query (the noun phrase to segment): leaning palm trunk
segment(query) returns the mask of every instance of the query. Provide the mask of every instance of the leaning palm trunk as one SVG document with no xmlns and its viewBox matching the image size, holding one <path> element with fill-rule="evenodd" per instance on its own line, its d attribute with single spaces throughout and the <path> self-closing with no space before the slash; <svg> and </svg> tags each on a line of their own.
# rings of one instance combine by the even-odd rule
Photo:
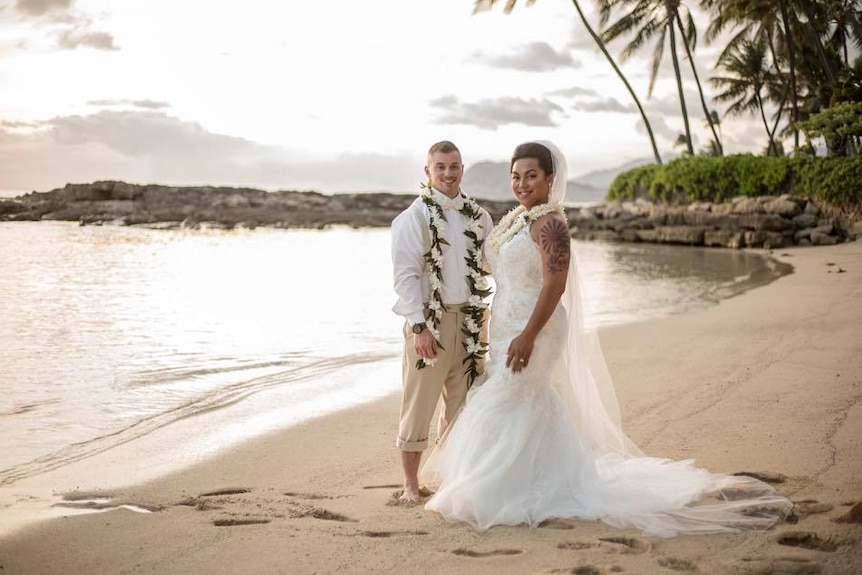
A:
<svg viewBox="0 0 862 575">
<path fill-rule="evenodd" d="M 688 59 L 690 63 L 693 76 L 695 80 L 702 108 L 707 120 L 709 127 L 712 132 L 717 148 L 718 155 L 723 157 L 723 146 L 714 124 L 712 115 L 708 109 L 705 99 L 702 87 L 696 68 L 692 53 L 689 46 L 687 38 L 684 31 L 682 20 L 677 12 L 676 21 L 682 38 L 682 42 L 685 48 Z"/>
<path fill-rule="evenodd" d="M 796 84 L 795 50 L 790 27 L 787 6 L 787 0 L 779 0 L 780 11 L 785 32 L 785 40 L 787 48 L 790 78 L 790 85 L 792 112 L 792 125 L 794 137 L 794 150 L 799 149 L 799 133 L 797 125 L 799 119 Z"/>
<path fill-rule="evenodd" d="M 688 155 L 694 155 L 694 153 L 688 115 L 685 100 L 680 69 L 679 65 L 676 45 L 674 19 L 677 14 L 666 1 L 665 3 L 668 11 L 668 28 L 670 35 L 669 39 L 672 59 L 680 101 L 681 112 L 684 124 Z"/>
<path fill-rule="evenodd" d="M 769 148 L 772 152 L 772 156 L 777 156 L 778 152 L 777 147 L 774 141 L 773 135 L 770 129 L 765 113 L 763 101 L 758 91 L 756 95 L 756 99 L 761 116 L 762 121 L 767 134 L 769 139 Z"/>
<path fill-rule="evenodd" d="M 579 15 L 584 26 L 627 89 L 639 111 L 648 134 L 654 155 L 657 164 L 663 164 L 658 150 L 654 134 L 648 119 L 642 106 L 636 94 L 626 78 L 615 62 L 613 58 L 607 50 L 601 39 L 596 33 L 587 20 L 579 4 L 578 0 L 573 0 L 573 4 Z M 498 1 L 496 0 L 474 0 L 474 12 L 490 8 Z M 517 3 L 517 0 L 506 0 L 504 12 L 508 13 L 512 11 Z M 527 0 L 527 5 L 532 4 L 536 0 Z"/>
<path fill-rule="evenodd" d="M 651 125 L 639 100 L 639 99 L 625 76 L 619 68 L 611 55 L 608 51 L 604 43 L 591 26 L 585 16 L 579 4 L 578 0 L 572 0 L 573 4 L 579 15 L 584 26 L 627 89 L 639 111 L 648 134 L 655 158 L 657 164 L 662 164 L 662 160 L 658 150 L 654 134 L 652 130 Z"/>
</svg>

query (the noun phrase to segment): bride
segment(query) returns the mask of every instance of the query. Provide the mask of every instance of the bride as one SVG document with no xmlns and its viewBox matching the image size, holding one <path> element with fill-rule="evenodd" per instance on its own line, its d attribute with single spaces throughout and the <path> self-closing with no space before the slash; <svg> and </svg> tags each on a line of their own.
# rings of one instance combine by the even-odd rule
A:
<svg viewBox="0 0 862 575">
<path fill-rule="evenodd" d="M 424 506 L 453 521 L 464 521 L 481 530 L 497 525 L 526 524 L 533 527 L 550 518 L 579 518 L 602 521 L 618 527 L 634 527 L 649 535 L 667 537 L 682 533 L 706 533 L 766 528 L 786 517 L 793 504 L 764 483 L 750 477 L 713 474 L 694 466 L 692 460 L 675 461 L 644 456 L 622 431 L 614 392 L 596 337 L 585 335 L 580 314 L 580 287 L 562 202 L 566 191 L 566 159 L 551 142 L 528 142 L 517 147 L 511 161 L 511 188 L 520 205 L 503 218 L 491 234 L 485 246 L 497 287 L 490 320 L 490 355 L 485 382 L 472 389 L 465 407 L 432 453 L 422 471 L 423 479 L 437 491 Z"/>
</svg>

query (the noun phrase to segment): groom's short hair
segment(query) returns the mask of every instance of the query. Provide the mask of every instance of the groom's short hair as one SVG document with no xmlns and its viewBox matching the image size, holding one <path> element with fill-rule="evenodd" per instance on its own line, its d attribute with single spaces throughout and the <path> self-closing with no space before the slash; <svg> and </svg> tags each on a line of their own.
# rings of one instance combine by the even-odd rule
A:
<svg viewBox="0 0 862 575">
<path fill-rule="evenodd" d="M 435 153 L 449 153 L 456 152 L 460 155 L 460 151 L 457 147 L 453 142 L 447 140 L 443 140 L 433 144 L 429 149 L 428 154 L 429 157 Z"/>
</svg>

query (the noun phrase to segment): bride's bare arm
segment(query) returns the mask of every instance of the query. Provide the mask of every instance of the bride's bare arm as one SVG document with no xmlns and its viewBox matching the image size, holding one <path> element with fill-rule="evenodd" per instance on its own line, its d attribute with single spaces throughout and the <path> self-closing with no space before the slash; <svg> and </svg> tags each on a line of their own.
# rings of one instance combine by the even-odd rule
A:
<svg viewBox="0 0 862 575">
<path fill-rule="evenodd" d="M 531 226 L 531 235 L 539 248 L 542 260 L 543 285 L 530 318 L 521 334 L 511 341 L 509 346 L 506 365 L 516 372 L 528 365 L 535 338 L 550 318 L 556 308 L 565 289 L 568 269 L 571 256 L 571 241 L 565 217 L 560 214 L 552 213 L 540 217 Z"/>
</svg>

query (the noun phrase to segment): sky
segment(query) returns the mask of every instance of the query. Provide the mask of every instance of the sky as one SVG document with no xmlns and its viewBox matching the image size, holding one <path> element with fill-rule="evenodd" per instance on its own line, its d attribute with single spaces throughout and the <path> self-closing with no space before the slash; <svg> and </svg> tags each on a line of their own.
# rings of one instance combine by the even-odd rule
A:
<svg viewBox="0 0 862 575">
<path fill-rule="evenodd" d="M 428 146 L 444 138 L 458 144 L 466 167 L 482 161 L 506 161 L 517 143 L 534 139 L 551 139 L 566 153 L 570 177 L 653 155 L 640 117 L 624 87 L 595 46 L 569 0 L 540 0 L 529 6 L 522 0 L 510 15 L 501 6 L 474 15 L 472 0 L 281 0 L 0 0 L 0 190 L 45 191 L 73 182 L 117 179 L 130 182 L 314 190 L 328 193 L 374 191 L 412 192 L 418 189 Z M 683 129 L 670 62 L 663 67 L 651 99 L 646 98 L 651 48 L 623 63 L 623 69 L 644 104 L 663 153 L 670 152 Z M 766 137 L 754 118 L 725 120 L 722 131 L 728 153 L 763 149 Z M 701 107 L 689 75 L 686 93 L 696 149 L 708 140 Z M 712 74 L 718 47 L 699 44 L 696 58 L 702 82 Z M 611 52 L 618 57 L 623 45 L 611 45 Z M 584 9 L 593 9 L 591 0 L 581 0 Z"/>
</svg>

